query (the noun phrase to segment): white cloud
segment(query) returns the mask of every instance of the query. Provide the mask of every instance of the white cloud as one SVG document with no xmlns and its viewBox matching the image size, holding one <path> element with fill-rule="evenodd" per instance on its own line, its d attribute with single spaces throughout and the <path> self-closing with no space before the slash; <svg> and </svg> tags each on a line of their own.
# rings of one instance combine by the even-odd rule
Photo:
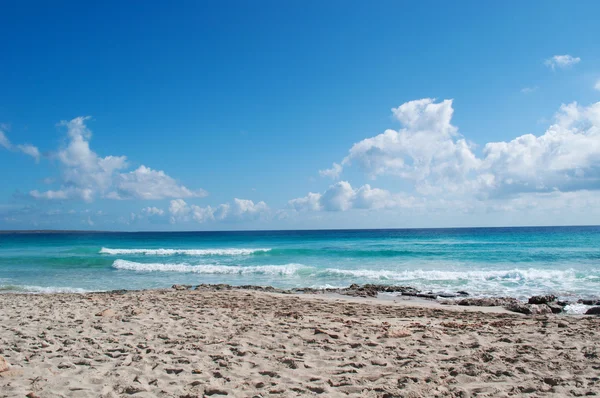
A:
<svg viewBox="0 0 600 398">
<path fill-rule="evenodd" d="M 458 134 L 458 129 L 450 123 L 453 111 L 451 99 L 436 103 L 429 98 L 406 103 L 392 110 L 394 115 L 402 124 L 401 130 L 387 130 L 383 133 L 354 144 L 342 162 L 343 167 L 358 166 L 373 178 L 382 175 L 394 176 L 406 181 L 412 182 L 417 192 L 424 196 L 475 198 L 480 201 L 489 198 L 516 195 L 520 193 L 561 191 L 600 190 L 600 102 L 586 107 L 573 103 L 562 106 L 555 116 L 555 122 L 540 136 L 527 134 L 506 142 L 487 143 L 483 148 L 481 157 L 474 154 L 475 147 Z M 290 206 L 297 209 L 328 210 L 342 210 L 359 207 L 358 193 L 353 193 L 348 183 L 342 182 L 332 186 L 321 196 L 313 194 L 290 201 Z M 364 198 L 371 198 L 376 204 L 386 203 L 389 192 L 364 188 Z M 373 206 L 367 202 L 362 206 L 369 208 Z"/>
<path fill-rule="evenodd" d="M 182 199 L 171 200 L 169 210 L 171 223 L 191 221 L 190 219 L 200 223 L 217 220 L 230 222 L 254 220 L 267 215 L 270 210 L 266 203 L 262 201 L 255 203 L 251 200 L 241 199 L 235 198 L 232 203 L 228 203 L 222 204 L 213 209 L 211 206 L 202 207 L 195 205 L 189 205 Z"/>
<path fill-rule="evenodd" d="M 34 158 L 38 162 L 39 162 L 41 155 L 37 147 L 32 145 L 28 144 L 13 145 L 3 131 L 0 130 L 0 146 L 1 146 L 8 150 L 21 152 Z"/>
<path fill-rule="evenodd" d="M 356 143 L 350 148 L 348 156 L 342 160 L 342 165 L 347 166 L 357 164 L 373 178 L 379 175 L 394 175 L 405 179 L 414 181 L 417 186 L 433 183 L 437 184 L 441 183 L 458 185 L 466 178 L 468 174 L 479 167 L 479 161 L 472 152 L 472 145 L 458 135 L 458 129 L 450 123 L 453 113 L 452 100 L 447 100 L 437 103 L 432 99 L 427 98 L 408 102 L 392 110 L 394 115 L 405 127 L 397 131 L 389 129 L 383 133 Z"/>
<path fill-rule="evenodd" d="M 587 189 L 600 190 L 600 102 L 583 108 L 576 103 L 561 106 L 555 117 L 556 121 L 543 135 L 537 136 L 529 134 L 518 137 L 509 142 L 498 142 L 486 144 L 483 150 L 484 156 L 481 171 L 490 174 L 489 189 L 503 193 L 536 191 L 543 192 L 556 190 L 561 191 L 573 191 Z"/>
<path fill-rule="evenodd" d="M 25 144 L 23 145 L 17 145 L 17 149 L 23 153 L 28 155 L 32 157 L 37 161 L 35 162 L 39 162 L 41 155 L 37 147 L 34 146 L 29 144 Z"/>
<path fill-rule="evenodd" d="M 600 91 L 600 79 L 595 83 L 594 88 L 595 90 Z"/>
<path fill-rule="evenodd" d="M 142 209 L 142 213 L 146 215 L 152 216 L 153 215 L 161 216 L 164 215 L 164 210 L 156 207 L 147 207 Z"/>
<path fill-rule="evenodd" d="M 320 176 L 324 177 L 328 177 L 334 179 L 338 179 L 343 169 L 341 165 L 337 163 L 333 163 L 332 168 L 328 169 L 320 170 L 319 171 Z"/>
<path fill-rule="evenodd" d="M 520 90 L 522 94 L 530 94 L 538 90 L 539 87 L 538 86 L 535 86 L 531 87 L 525 87 Z"/>
<path fill-rule="evenodd" d="M 58 190 L 50 190 L 42 192 L 35 190 L 30 191 L 30 196 L 36 199 L 51 200 L 64 200 L 72 198 L 77 198 L 85 201 L 86 202 L 91 202 L 93 199 L 93 191 L 89 189 L 84 189 L 69 187 L 69 188 Z"/>
<path fill-rule="evenodd" d="M 323 209 L 327 211 L 344 211 L 352 208 L 352 203 L 355 193 L 350 184 L 346 181 L 341 181 L 329 187 L 320 198 L 320 203 Z"/>
<path fill-rule="evenodd" d="M 171 215 L 170 222 L 174 223 L 178 220 L 187 220 L 188 214 L 190 213 L 190 209 L 186 202 L 182 199 L 176 199 L 170 201 L 169 212 Z"/>
<path fill-rule="evenodd" d="M 4 132 L 0 130 L 0 146 L 2 146 L 6 149 L 10 149 L 9 150 L 13 147 L 12 146 L 9 140 L 6 136 Z"/>
<path fill-rule="evenodd" d="M 302 211 L 306 210 L 311 211 L 318 211 L 322 209 L 321 202 L 320 204 L 321 194 L 319 193 L 315 193 L 309 192 L 306 197 L 298 198 L 290 200 L 288 203 L 292 208 L 298 211 Z"/>
<path fill-rule="evenodd" d="M 85 123 L 90 117 L 78 117 L 69 121 L 63 121 L 59 124 L 66 127 L 69 140 L 66 147 L 58 151 L 57 157 L 62 167 L 62 177 L 60 183 L 60 190 L 43 192 L 32 191 L 31 196 L 35 198 L 54 199 L 83 199 L 90 202 L 99 195 L 108 199 L 131 199 L 154 200 L 168 198 L 206 197 L 206 192 L 202 190 L 192 190 L 180 184 L 163 171 L 155 170 L 143 165 L 132 171 L 128 172 L 122 172 L 129 167 L 126 156 L 111 156 L 101 157 L 90 148 L 90 142 L 92 134 Z M 22 151 L 35 157 L 36 152 L 39 159 L 39 153 L 36 148 L 23 146 Z"/>
<path fill-rule="evenodd" d="M 570 55 L 566 54 L 567 55 L 556 55 L 546 60 L 545 60 L 544 64 L 549 67 L 553 69 L 559 68 L 563 69 L 574 65 L 580 62 L 582 58 L 574 57 Z"/>
<path fill-rule="evenodd" d="M 55 191 L 49 190 L 44 192 L 40 192 L 37 190 L 33 190 L 29 192 L 31 196 L 37 199 L 47 199 L 51 200 L 58 199 L 67 199 L 68 195 L 66 191 L 62 191 L 62 190 Z"/>
<path fill-rule="evenodd" d="M 167 175 L 162 171 L 156 171 L 142 165 L 135 170 L 128 173 L 121 173 L 116 175 L 114 185 L 115 191 L 109 193 L 110 197 L 123 199 L 132 198 L 150 200 L 154 200 L 166 198 L 178 198 L 203 197 L 208 194 L 203 190 L 192 191 L 186 187 L 178 184 L 173 178 Z"/>
<path fill-rule="evenodd" d="M 340 181 L 330 186 L 323 194 L 317 193 L 310 193 L 305 197 L 293 199 L 288 202 L 289 206 L 298 211 L 347 211 L 353 209 L 387 209 L 405 207 L 414 207 L 418 205 L 414 197 L 410 197 L 403 194 L 393 194 L 386 190 L 377 188 L 372 188 L 368 183 L 357 189 L 352 188 L 351 184 L 346 181 Z"/>
</svg>

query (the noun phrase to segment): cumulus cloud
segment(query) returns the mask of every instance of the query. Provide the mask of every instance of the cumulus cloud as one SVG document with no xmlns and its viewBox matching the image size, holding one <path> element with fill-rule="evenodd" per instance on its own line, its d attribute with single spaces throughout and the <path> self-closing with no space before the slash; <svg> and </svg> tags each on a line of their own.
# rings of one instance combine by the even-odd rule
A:
<svg viewBox="0 0 600 398">
<path fill-rule="evenodd" d="M 444 183 L 449 186 L 461 184 L 469 173 L 479 168 L 479 161 L 472 152 L 472 145 L 458 134 L 458 129 L 450 123 L 453 113 L 452 100 L 447 100 L 437 103 L 431 98 L 408 102 L 392 110 L 394 117 L 405 127 L 397 131 L 390 129 L 379 135 L 365 139 L 353 145 L 341 164 L 345 167 L 356 164 L 373 178 L 379 175 L 393 175 L 416 182 L 417 186 Z"/>
<path fill-rule="evenodd" d="M 40 152 L 38 148 L 34 146 L 29 144 L 25 144 L 13 145 L 4 132 L 0 130 L 0 145 L 6 149 L 12 151 L 20 152 L 30 156 L 34 158 L 36 162 L 39 162 L 41 156 Z"/>
<path fill-rule="evenodd" d="M 315 193 L 309 192 L 307 196 L 290 200 L 288 203 L 290 206 L 292 208 L 299 211 L 318 211 L 322 209 L 322 204 L 321 206 L 320 200 L 322 195 L 319 193 Z"/>
<path fill-rule="evenodd" d="M 262 201 L 255 203 L 251 200 L 241 199 L 235 198 L 232 203 L 228 203 L 222 204 L 214 208 L 210 206 L 202 207 L 195 205 L 189 205 L 182 199 L 171 200 L 169 208 L 170 218 L 171 223 L 182 222 L 193 220 L 199 223 L 218 220 L 228 222 L 255 220 L 268 214 L 269 208 L 266 203 Z"/>
<path fill-rule="evenodd" d="M 149 216 L 156 215 L 156 216 L 160 216 L 164 215 L 164 210 L 156 207 L 147 207 L 142 209 L 142 213 Z"/>
<path fill-rule="evenodd" d="M 600 188 L 600 102 L 586 107 L 574 103 L 562 105 L 555 117 L 556 122 L 548 128 L 544 134 L 537 136 L 530 134 L 523 135 L 508 142 L 496 142 L 486 144 L 483 150 L 484 157 L 481 166 L 481 172 L 489 175 L 489 189 L 506 193 L 535 191 L 542 192 L 555 190 L 562 191 L 572 191 L 588 189 L 596 190 Z"/>
<path fill-rule="evenodd" d="M 333 163 L 332 167 L 329 169 L 319 170 L 319 172 L 320 176 L 324 177 L 328 177 L 334 179 L 338 179 L 343 169 L 341 165 L 337 163 Z"/>
<path fill-rule="evenodd" d="M 184 186 L 178 184 L 174 179 L 163 172 L 151 169 L 142 165 L 135 170 L 128 173 L 120 173 L 115 176 L 114 186 L 115 190 L 109 193 L 108 196 L 117 199 L 123 199 L 132 198 L 150 200 L 161 199 L 171 197 L 187 198 L 190 197 L 203 197 L 208 194 L 203 190 L 193 191 Z"/>
<path fill-rule="evenodd" d="M 175 223 L 178 220 L 187 220 L 188 214 L 190 213 L 190 209 L 186 202 L 182 199 L 176 199 L 170 201 L 169 212 L 171 215 L 171 223 Z"/>
<path fill-rule="evenodd" d="M 68 144 L 58 151 L 56 157 L 60 163 L 62 171 L 59 190 L 50 190 L 42 193 L 36 190 L 30 192 L 31 196 L 38 199 L 82 199 L 91 202 L 97 195 L 109 199 L 132 199 L 153 200 L 171 198 L 206 197 L 205 190 L 192 190 L 182 185 L 163 171 L 155 170 L 143 165 L 130 172 L 125 171 L 129 166 L 126 156 L 100 156 L 89 147 L 92 134 L 86 124 L 90 117 L 78 117 L 68 121 L 63 121 L 59 124 L 67 128 Z M 39 153 L 36 147 L 20 146 L 22 151 L 33 156 Z"/>
<path fill-rule="evenodd" d="M 600 91 L 600 79 L 595 83 L 594 88 L 595 90 Z"/>
<path fill-rule="evenodd" d="M 415 198 L 402 194 L 393 194 L 386 190 L 377 188 L 372 188 L 368 183 L 355 190 L 348 181 L 340 181 L 330 186 L 323 194 L 310 192 L 307 196 L 290 200 L 288 203 L 290 207 L 297 211 L 347 211 L 353 209 L 379 209 L 409 207 L 413 207 L 417 205 Z"/>
<path fill-rule="evenodd" d="M 344 168 L 356 165 L 373 178 L 382 175 L 393 176 L 412 183 L 417 192 L 425 196 L 470 196 L 479 200 L 535 192 L 594 190 L 600 189 L 600 102 L 585 107 L 573 102 L 562 106 L 554 117 L 555 122 L 541 135 L 526 134 L 506 142 L 492 142 L 484 145 L 480 157 L 475 154 L 475 146 L 462 137 L 451 123 L 453 113 L 452 100 L 437 102 L 429 98 L 408 102 L 392 110 L 394 116 L 403 125 L 400 130 L 387 130 L 383 133 L 355 143 L 341 163 Z M 292 208 L 320 210 L 342 210 L 358 207 L 357 195 L 348 184 L 343 182 L 332 186 L 320 196 L 313 194 L 290 201 Z M 376 203 L 386 203 L 386 193 L 365 189 L 364 194 L 378 199 Z"/>
<path fill-rule="evenodd" d="M 582 58 L 574 57 L 570 55 L 566 54 L 567 55 L 556 55 L 546 60 L 545 60 L 544 64 L 549 67 L 553 69 L 553 70 L 557 68 L 564 69 L 572 66 L 580 62 Z"/>
</svg>

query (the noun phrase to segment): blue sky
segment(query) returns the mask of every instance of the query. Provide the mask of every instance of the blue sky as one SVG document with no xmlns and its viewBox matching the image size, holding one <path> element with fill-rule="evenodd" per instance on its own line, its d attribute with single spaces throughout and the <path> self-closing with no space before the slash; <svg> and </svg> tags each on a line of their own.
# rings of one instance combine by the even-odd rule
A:
<svg viewBox="0 0 600 398">
<path fill-rule="evenodd" d="M 27 2 L 3 4 L 0 28 L 0 170 L 0 228 L 158 230 L 423 227 L 521 225 L 600 224 L 600 52 L 598 48 L 600 3 L 592 1 L 571 2 L 545 1 L 498 3 L 297 1 L 143 3 Z"/>
</svg>

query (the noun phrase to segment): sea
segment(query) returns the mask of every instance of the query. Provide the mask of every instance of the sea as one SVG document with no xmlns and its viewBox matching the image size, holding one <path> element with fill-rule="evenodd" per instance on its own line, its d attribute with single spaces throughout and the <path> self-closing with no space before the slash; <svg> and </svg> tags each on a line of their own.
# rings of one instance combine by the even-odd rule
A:
<svg viewBox="0 0 600 398">
<path fill-rule="evenodd" d="M 62 232 L 0 233 L 0 292 L 82 292 L 127 289 L 167 288 L 174 284 L 218 284 L 271 286 L 281 288 L 332 288 L 367 283 L 411 286 L 424 291 L 441 292 L 465 291 L 474 296 L 510 296 L 523 299 L 532 295 L 553 294 L 567 301 L 600 296 L 600 226 L 581 227 L 545 227 L 357 230 L 199 232 Z"/>
</svg>

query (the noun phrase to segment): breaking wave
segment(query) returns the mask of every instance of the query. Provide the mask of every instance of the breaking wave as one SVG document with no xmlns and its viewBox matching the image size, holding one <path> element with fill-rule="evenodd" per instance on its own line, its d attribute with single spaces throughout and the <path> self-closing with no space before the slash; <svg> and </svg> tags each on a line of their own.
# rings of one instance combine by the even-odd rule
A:
<svg viewBox="0 0 600 398">
<path fill-rule="evenodd" d="M 270 248 L 238 248 L 216 249 L 166 249 L 162 248 L 156 249 L 122 249 L 106 248 L 104 247 L 100 250 L 99 254 L 118 255 L 138 255 L 161 256 L 179 255 L 200 256 L 230 256 L 249 255 L 261 252 L 267 252 L 271 250 Z"/>
<path fill-rule="evenodd" d="M 90 291 L 84 289 L 67 287 L 48 287 L 25 285 L 12 285 L 9 284 L 5 285 L 0 285 L 0 294 L 3 293 L 46 293 L 44 294 L 53 293 L 85 293 Z"/>
<path fill-rule="evenodd" d="M 412 270 L 400 271 L 359 269 L 355 270 L 331 268 L 320 269 L 296 263 L 280 265 L 264 265 L 250 266 L 228 265 L 194 265 L 186 263 L 143 263 L 118 259 L 113 262 L 113 268 L 134 271 L 174 272 L 212 274 L 257 274 L 288 275 L 299 274 L 307 279 L 307 283 L 313 282 L 315 278 L 328 278 L 361 279 L 391 281 L 457 281 L 510 282 L 545 281 L 563 281 L 595 278 L 589 270 L 584 273 L 577 272 L 573 269 L 561 270 L 531 269 L 493 270 L 451 271 L 427 270 Z M 600 275 L 600 270 L 593 270 L 593 274 Z"/>
<path fill-rule="evenodd" d="M 118 259 L 113 262 L 113 268 L 124 270 L 155 272 L 178 272 L 189 273 L 212 274 L 258 274 L 281 275 L 293 275 L 304 266 L 300 264 L 272 265 L 252 266 L 244 266 L 202 265 L 192 265 L 184 263 L 142 263 Z"/>
</svg>

